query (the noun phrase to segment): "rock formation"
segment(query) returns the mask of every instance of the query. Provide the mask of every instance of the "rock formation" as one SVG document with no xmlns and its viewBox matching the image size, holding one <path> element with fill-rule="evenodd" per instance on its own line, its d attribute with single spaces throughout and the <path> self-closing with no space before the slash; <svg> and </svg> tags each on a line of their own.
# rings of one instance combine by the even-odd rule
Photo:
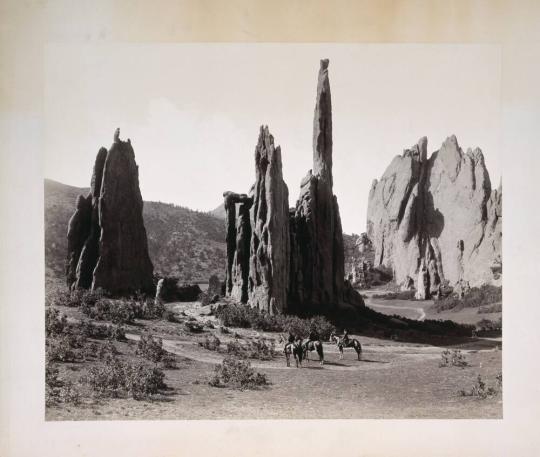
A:
<svg viewBox="0 0 540 457">
<path fill-rule="evenodd" d="M 253 203 L 253 198 L 246 195 L 227 191 L 223 193 L 226 216 L 226 223 L 227 233 L 226 237 L 227 249 L 226 290 L 226 295 L 230 296 L 243 303 L 246 303 L 248 298 L 248 283 L 250 260 L 251 227 L 250 218 L 250 210 Z M 239 205 L 238 219 L 236 215 L 236 206 Z"/>
<path fill-rule="evenodd" d="M 284 312 L 287 308 L 287 301 L 289 277 L 289 212 L 288 189 L 283 179 L 282 170 L 281 150 L 279 146 L 274 147 L 274 140 L 267 127 L 261 128 L 255 154 L 256 181 L 253 190 L 253 229 L 250 246 L 249 283 L 249 301 L 251 305 L 271 313 Z"/>
<path fill-rule="evenodd" d="M 101 234 L 101 229 L 99 221 L 99 204 L 103 175 L 103 171 L 108 151 L 102 147 L 98 152 L 96 158 L 92 176 L 90 194 L 88 198 L 91 202 L 92 208 L 89 234 L 86 240 L 78 262 L 76 275 L 77 279 L 75 285 L 78 288 L 88 289 L 92 286 L 94 269 L 97 263 L 99 256 L 99 242 Z"/>
<path fill-rule="evenodd" d="M 91 217 L 92 213 L 91 196 L 88 199 L 80 194 L 77 199 L 75 212 L 69 221 L 68 226 L 68 253 L 66 265 L 66 274 L 67 284 L 70 289 L 77 279 L 77 265 L 83 248 L 90 231 Z"/>
<path fill-rule="evenodd" d="M 226 213 L 227 249 L 226 295 L 235 299 L 271 313 L 284 312 L 287 306 L 288 274 L 289 261 L 288 190 L 282 176 L 281 149 L 274 146 L 274 140 L 267 127 L 261 126 L 257 145 L 255 151 L 255 170 L 256 180 L 249 195 L 230 192 L 224 192 L 224 204 Z M 238 204 L 238 216 L 235 210 Z"/>
<path fill-rule="evenodd" d="M 92 208 L 85 220 L 84 229 L 76 228 L 79 218 L 77 211 L 72 218 L 73 223 L 69 226 L 68 236 L 73 241 L 68 249 L 71 257 L 76 257 L 77 251 L 76 234 L 86 232 L 87 236 L 78 259 L 75 280 L 71 282 L 75 287 L 96 289 L 101 288 L 112 294 L 132 293 L 139 290 L 150 292 L 153 288 L 153 267 L 148 254 L 147 239 L 142 214 L 143 203 L 139 187 L 138 172 L 133 149 L 129 140 L 125 143 L 119 139 L 119 129 L 114 134 L 114 142 L 109 150 L 101 148 L 97 155 L 92 177 L 91 192 L 87 198 L 87 206 Z"/>
<path fill-rule="evenodd" d="M 344 278 L 344 244 L 338 204 L 333 192 L 332 163 L 332 121 L 331 100 L 328 73 L 328 60 L 322 60 L 319 72 L 313 134 L 313 168 L 301 182 L 300 196 L 295 208 L 288 209 L 288 189 L 283 179 L 280 147 L 274 147 L 274 140 L 267 127 L 261 127 L 255 154 L 255 169 L 256 179 L 249 195 L 224 192 L 224 205 L 226 214 L 227 250 L 226 295 L 270 313 L 329 313 L 346 304 L 354 306 L 364 306 L 362 298 Z M 246 263 L 246 248 L 250 236 L 249 263 Z M 236 214 L 236 204 L 240 204 L 239 215 Z"/>
<path fill-rule="evenodd" d="M 425 278 L 420 273 L 424 267 L 433 294 L 445 280 L 453 286 L 460 280 L 468 281 L 472 286 L 490 282 L 494 279 L 491 267 L 501 263 L 501 214 L 500 207 L 501 191 L 492 191 L 488 172 L 480 149 L 462 151 L 454 135 L 445 140 L 440 149 L 427 158 L 427 140 L 424 136 L 418 143 L 393 160 L 379 181 L 374 180 L 369 195 L 367 225 L 368 236 L 373 242 L 375 250 L 375 266 L 384 266 L 392 269 L 397 283 L 404 286 L 415 277 L 417 292 L 422 286 L 419 278 Z"/>
<path fill-rule="evenodd" d="M 303 311 L 307 308 L 327 311 L 343 301 L 344 273 L 343 239 L 338 204 L 333 192 L 332 161 L 332 111 L 328 72 L 328 60 L 322 60 L 319 71 L 313 133 L 313 166 L 301 183 L 300 197 L 290 218 L 291 230 L 291 261 L 289 302 L 296 311 Z"/>
</svg>

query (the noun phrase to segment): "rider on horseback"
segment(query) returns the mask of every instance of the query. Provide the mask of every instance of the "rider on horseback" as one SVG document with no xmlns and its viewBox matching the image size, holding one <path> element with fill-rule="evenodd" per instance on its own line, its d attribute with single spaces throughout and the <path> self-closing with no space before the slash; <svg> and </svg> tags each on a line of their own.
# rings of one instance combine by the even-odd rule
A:
<svg viewBox="0 0 540 457">
<path fill-rule="evenodd" d="M 350 342 L 350 341 L 347 329 L 344 329 L 344 334 L 342 340 L 344 347 L 348 347 Z"/>
<path fill-rule="evenodd" d="M 314 329 L 311 329 L 309 335 L 308 339 L 308 343 L 320 340 L 318 332 Z"/>
</svg>

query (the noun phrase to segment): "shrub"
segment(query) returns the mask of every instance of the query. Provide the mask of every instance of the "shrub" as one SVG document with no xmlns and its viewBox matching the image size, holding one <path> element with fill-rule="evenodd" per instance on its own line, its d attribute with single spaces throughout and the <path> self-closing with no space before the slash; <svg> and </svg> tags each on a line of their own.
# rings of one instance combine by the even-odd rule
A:
<svg viewBox="0 0 540 457">
<path fill-rule="evenodd" d="M 212 337 L 206 336 L 203 340 L 198 342 L 198 345 L 208 350 L 213 351 L 219 351 L 221 343 L 221 341 L 214 335 L 210 336 Z"/>
<path fill-rule="evenodd" d="M 330 334 L 336 330 L 334 326 L 324 316 L 316 316 L 309 319 L 291 315 L 273 315 L 248 306 L 236 305 L 228 305 L 217 308 L 216 315 L 224 326 L 247 328 L 252 328 L 263 331 L 284 332 L 291 333 L 302 338 L 307 337 L 311 331 L 315 331 L 319 334 L 320 338 L 325 340 L 329 339 Z"/>
<path fill-rule="evenodd" d="M 67 318 L 64 314 L 61 315 L 57 309 L 53 308 L 46 308 L 45 317 L 45 324 L 46 336 L 50 336 L 59 335 L 65 332 L 68 325 Z"/>
<path fill-rule="evenodd" d="M 172 368 L 176 367 L 174 355 L 171 354 L 162 348 L 162 338 L 155 338 L 151 335 L 142 335 L 137 345 L 136 354 L 142 356 L 142 357 L 155 363 L 162 363 L 167 368 Z"/>
<path fill-rule="evenodd" d="M 87 320 L 83 320 L 78 324 L 79 330 L 84 335 L 89 338 L 102 339 L 113 339 L 119 341 L 126 341 L 125 328 L 120 325 L 120 326 L 112 324 L 104 325 L 97 325 L 92 322 Z"/>
<path fill-rule="evenodd" d="M 253 369 L 248 361 L 243 360 L 239 360 L 234 357 L 229 356 L 224 359 L 222 363 L 215 368 L 214 376 L 208 383 L 214 387 L 230 387 L 240 389 L 254 389 L 268 385 L 268 381 L 266 375 L 257 372 Z"/>
<path fill-rule="evenodd" d="M 128 364 L 122 362 L 115 358 L 112 358 L 105 363 L 105 365 L 97 367 L 92 367 L 82 381 L 89 385 L 93 392 L 100 397 L 116 397 L 127 395 L 137 400 L 146 399 L 159 392 L 159 390 L 165 388 L 164 378 L 165 376 L 162 370 L 156 367 L 151 367 L 142 363 Z"/>
<path fill-rule="evenodd" d="M 487 319 L 483 319 L 477 322 L 476 327 L 478 331 L 482 331 L 486 332 L 493 331 L 497 331 L 502 329 L 502 318 L 498 319 L 498 320 L 494 321 Z"/>
<path fill-rule="evenodd" d="M 448 310 L 453 310 L 458 311 L 464 308 L 475 308 L 484 305 L 491 305 L 502 301 L 502 287 L 498 287 L 487 284 L 485 284 L 480 287 L 474 287 L 469 290 L 465 296 L 461 299 L 454 295 L 436 301 L 435 306 L 436 311 L 440 312 Z"/>
<path fill-rule="evenodd" d="M 440 367 L 451 366 L 455 366 L 463 368 L 469 365 L 461 351 L 456 349 L 451 352 L 450 350 L 444 350 L 441 355 L 441 361 L 439 364 Z"/>
<path fill-rule="evenodd" d="M 127 324 L 132 323 L 136 319 L 155 319 L 162 318 L 165 312 L 164 304 L 158 303 L 154 303 L 154 301 L 139 295 L 134 298 L 125 300 L 123 299 L 105 299 L 99 294 L 96 293 L 92 295 L 84 295 L 81 305 L 81 311 L 94 320 L 108 320 L 116 324 Z"/>
<path fill-rule="evenodd" d="M 496 395 L 498 393 L 496 389 L 492 387 L 487 387 L 486 383 L 483 380 L 480 374 L 479 374 L 475 383 L 470 391 L 460 390 L 459 393 L 462 396 L 473 396 L 478 397 L 481 399 L 485 399 L 492 396 Z"/>
<path fill-rule="evenodd" d="M 83 348 L 86 342 L 86 337 L 83 335 L 75 335 L 68 333 L 54 336 L 49 336 L 46 340 L 46 355 L 51 361 L 64 362 L 77 362 L 84 359 L 84 355 L 79 349 Z"/>
<path fill-rule="evenodd" d="M 415 300 L 415 290 L 407 290 L 403 291 L 399 290 L 400 291 L 389 292 L 382 294 L 375 294 L 371 297 L 378 299 L 393 300 L 399 299 L 400 300 Z"/>
<path fill-rule="evenodd" d="M 109 361 L 110 360 L 115 358 L 115 357 L 118 353 L 118 351 L 112 342 L 112 341 L 108 340 L 106 344 L 102 345 L 99 349 L 98 355 L 101 360 Z"/>
<path fill-rule="evenodd" d="M 248 359 L 271 360 L 275 355 L 275 346 L 273 342 L 269 345 L 263 340 L 253 340 L 244 344 L 237 341 L 232 341 L 227 344 L 227 353 L 242 359 Z"/>
<path fill-rule="evenodd" d="M 70 382 L 62 381 L 59 377 L 59 373 L 58 368 L 56 368 L 49 357 L 46 358 L 45 395 L 46 405 L 49 406 L 59 403 L 69 403 L 78 404 L 80 401 L 80 397 L 79 393 Z"/>
</svg>

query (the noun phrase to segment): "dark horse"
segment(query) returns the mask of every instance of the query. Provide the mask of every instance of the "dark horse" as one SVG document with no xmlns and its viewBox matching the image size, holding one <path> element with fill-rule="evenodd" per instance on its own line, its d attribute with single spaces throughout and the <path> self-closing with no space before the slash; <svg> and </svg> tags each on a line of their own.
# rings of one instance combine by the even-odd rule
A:
<svg viewBox="0 0 540 457">
<path fill-rule="evenodd" d="M 336 343 L 337 346 L 340 353 L 339 359 L 343 359 L 344 351 L 344 347 L 350 347 L 354 348 L 360 361 L 361 359 L 362 348 L 360 342 L 356 339 L 349 339 L 347 343 L 344 343 L 343 339 L 332 333 L 330 336 L 330 340 Z"/>
<path fill-rule="evenodd" d="M 284 352 L 286 359 L 287 366 L 290 367 L 290 360 L 291 354 L 294 358 L 296 363 L 296 368 L 301 367 L 302 363 L 303 355 L 303 348 L 300 340 L 296 340 L 298 341 L 290 342 L 286 343 L 284 347 Z"/>
<path fill-rule="evenodd" d="M 320 340 L 307 340 L 302 343 L 302 348 L 305 355 L 305 359 L 309 362 L 309 352 L 316 350 L 319 357 L 319 361 L 320 365 L 324 365 L 324 358 L 323 345 Z"/>
</svg>

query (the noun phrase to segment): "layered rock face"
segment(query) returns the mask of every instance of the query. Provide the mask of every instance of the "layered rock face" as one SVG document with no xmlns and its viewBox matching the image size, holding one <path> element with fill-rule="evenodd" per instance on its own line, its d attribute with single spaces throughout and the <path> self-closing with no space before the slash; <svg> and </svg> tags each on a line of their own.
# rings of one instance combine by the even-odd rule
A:
<svg viewBox="0 0 540 457">
<path fill-rule="evenodd" d="M 379 181 L 374 180 L 369 195 L 367 225 L 367 231 L 375 249 L 375 266 L 384 266 L 392 269 L 396 281 L 404 286 L 413 279 L 418 293 L 429 282 L 431 294 L 436 292 L 442 282 L 447 281 L 452 285 L 460 281 L 468 281 L 472 286 L 494 281 L 494 272 L 501 263 L 501 189 L 493 192 L 481 149 L 462 151 L 454 135 L 445 140 L 440 149 L 427 158 L 427 138 L 421 138 L 418 143 L 393 160 Z"/>
<path fill-rule="evenodd" d="M 79 194 L 77 199 L 75 212 L 69 221 L 68 226 L 68 254 L 66 264 L 66 278 L 68 287 L 71 287 L 77 280 L 77 267 L 81 253 L 90 231 L 92 211 L 91 195 L 87 198 Z"/>
<path fill-rule="evenodd" d="M 281 154 L 280 148 L 274 146 L 274 140 L 267 127 L 261 127 L 257 145 L 255 151 L 255 170 L 256 180 L 249 195 L 224 192 L 224 204 L 226 213 L 227 247 L 226 295 L 235 299 L 271 313 L 285 312 L 287 305 L 287 296 L 289 259 L 288 188 L 283 180 Z M 238 205 L 238 215 L 235 214 Z"/>
<path fill-rule="evenodd" d="M 267 127 L 261 129 L 255 153 L 256 179 L 253 191 L 253 230 L 250 247 L 249 290 L 249 301 L 252 306 L 269 311 L 271 313 L 284 312 L 287 308 L 287 300 L 289 281 L 289 256 L 290 252 L 289 237 L 289 210 L 288 189 L 283 179 L 282 170 L 281 150 L 279 146 L 274 147 L 274 140 Z"/>
<path fill-rule="evenodd" d="M 248 298 L 248 282 L 250 262 L 250 249 L 251 235 L 250 210 L 253 204 L 253 198 L 246 195 L 227 191 L 223 193 L 224 199 L 224 205 L 226 213 L 226 223 L 227 233 L 226 237 L 227 249 L 226 290 L 226 295 L 230 296 L 243 303 L 246 303 Z M 236 211 L 236 206 L 239 206 L 238 217 Z"/>
<path fill-rule="evenodd" d="M 313 141 L 313 166 L 301 183 L 300 197 L 290 218 L 291 230 L 291 262 L 289 302 L 296 311 L 301 311 L 305 308 L 327 310 L 343 302 L 344 268 L 343 238 L 338 204 L 333 192 L 332 163 L 332 115 L 331 98 L 328 74 L 328 60 L 322 60 L 318 76 L 317 97 L 314 118 Z"/>
<path fill-rule="evenodd" d="M 77 221 L 81 220 L 79 208 L 73 216 L 68 229 L 68 239 L 77 240 L 82 232 L 87 234 L 83 247 L 78 258 L 75 278 L 68 276 L 68 282 L 72 286 L 82 288 L 101 288 L 113 294 L 120 294 L 138 291 L 151 291 L 153 287 L 153 267 L 148 254 L 147 238 L 142 215 L 143 203 L 139 187 L 138 172 L 133 149 L 129 140 L 125 143 L 119 139 L 119 130 L 115 134 L 115 141 L 109 150 L 102 148 L 97 155 L 92 178 L 91 192 L 86 199 L 88 208 L 83 228 L 78 227 Z M 71 242 L 68 257 L 77 258 L 77 242 Z"/>
</svg>

